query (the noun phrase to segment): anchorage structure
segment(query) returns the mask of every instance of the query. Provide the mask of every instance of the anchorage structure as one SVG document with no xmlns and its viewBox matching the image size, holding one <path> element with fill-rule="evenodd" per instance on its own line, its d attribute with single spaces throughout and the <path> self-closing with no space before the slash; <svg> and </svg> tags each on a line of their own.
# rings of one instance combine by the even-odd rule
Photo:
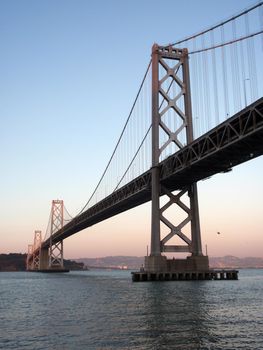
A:
<svg viewBox="0 0 263 350">
<path fill-rule="evenodd" d="M 154 272 L 180 269 L 193 270 L 204 270 L 208 269 L 208 258 L 202 254 L 197 188 L 196 182 L 188 187 L 184 188 L 175 195 L 160 183 L 159 174 L 159 168 L 160 160 L 166 149 L 172 145 L 176 150 L 180 150 L 193 141 L 193 131 L 190 86 L 188 55 L 187 49 L 179 49 L 171 47 L 163 47 L 155 44 L 152 49 L 152 210 L 151 233 L 151 252 L 150 256 L 145 258 L 145 267 L 146 271 Z M 175 225 L 170 218 L 165 217 L 165 211 L 169 209 L 172 205 L 175 205 L 185 212 L 186 216 L 179 224 Z M 190 252 L 192 256 L 186 259 L 168 261 L 165 256 L 160 255 L 163 252 Z M 189 222 L 191 227 L 191 238 L 184 234 L 182 230 Z M 182 244 L 171 245 L 166 244 L 175 236 L 179 237 Z M 167 203 L 162 206 L 160 204 L 160 194 L 164 194 L 169 198 Z M 161 224 L 162 222 L 169 232 L 161 240 Z M 182 196 L 188 192 L 189 200 L 189 206 L 182 201 Z M 162 133 L 166 135 L 166 139 L 161 144 L 160 135 Z M 173 122 L 169 124 L 168 121 L 172 118 Z M 171 129 L 171 124 L 175 126 Z"/>
</svg>

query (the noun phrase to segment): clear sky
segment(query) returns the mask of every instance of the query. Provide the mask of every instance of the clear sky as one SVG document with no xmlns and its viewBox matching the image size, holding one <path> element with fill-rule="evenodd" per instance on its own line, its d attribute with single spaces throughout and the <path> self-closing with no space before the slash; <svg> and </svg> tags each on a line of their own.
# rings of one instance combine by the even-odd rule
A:
<svg viewBox="0 0 263 350">
<path fill-rule="evenodd" d="M 111 154 L 128 114 L 149 60 L 153 43 L 167 44 L 197 32 L 228 17 L 253 4 L 255 0 L 162 0 L 121 0 L 0 0 L 0 162 L 1 166 L 0 179 L 0 253 L 27 251 L 27 245 L 33 241 L 34 229 L 46 230 L 52 199 L 63 199 L 68 210 L 73 215 L 77 214 L 90 196 Z M 209 255 L 263 256 L 263 207 L 262 203 L 263 193 L 262 179 L 263 159 L 259 158 L 236 168 L 230 173 L 218 175 L 199 184 L 200 215 L 202 230 L 203 246 L 207 245 Z M 150 242 L 150 205 L 146 204 L 83 231 L 65 240 L 65 257 L 70 258 L 112 255 L 146 255 L 146 247 Z"/>
</svg>

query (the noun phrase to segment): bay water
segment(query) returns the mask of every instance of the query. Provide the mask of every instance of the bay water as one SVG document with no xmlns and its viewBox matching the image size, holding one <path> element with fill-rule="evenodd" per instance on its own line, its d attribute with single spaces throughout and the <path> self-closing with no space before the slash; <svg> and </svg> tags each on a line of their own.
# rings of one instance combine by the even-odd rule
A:
<svg viewBox="0 0 263 350">
<path fill-rule="evenodd" d="M 151 350 L 170 349 L 263 349 L 263 270 L 239 270 L 239 281 L 178 281 L 134 283 L 131 279 L 130 271 L 106 270 L 93 270 L 56 274 L 48 274 L 28 272 L 0 272 L 0 349 L 54 349 L 63 350 L 88 349 L 92 350 L 129 349 Z"/>
</svg>

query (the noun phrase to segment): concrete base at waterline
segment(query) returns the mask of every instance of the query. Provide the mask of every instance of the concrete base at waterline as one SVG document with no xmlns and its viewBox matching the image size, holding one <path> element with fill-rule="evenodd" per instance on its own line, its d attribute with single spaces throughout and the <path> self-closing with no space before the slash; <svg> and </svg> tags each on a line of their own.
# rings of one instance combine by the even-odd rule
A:
<svg viewBox="0 0 263 350">
<path fill-rule="evenodd" d="M 132 272 L 132 279 L 134 282 L 151 281 L 176 281 L 199 280 L 238 280 L 238 270 L 219 270 L 209 269 L 209 263 L 208 256 L 190 256 L 185 259 L 168 259 L 164 256 L 147 256 L 145 259 L 145 267 L 137 272 Z"/>
<path fill-rule="evenodd" d="M 39 272 L 46 273 L 66 273 L 70 271 L 69 269 L 49 269 L 47 270 L 39 270 Z"/>
<path fill-rule="evenodd" d="M 209 265 L 208 256 L 190 256 L 185 259 L 169 259 L 165 256 L 145 256 L 145 266 L 144 268 L 146 272 L 165 272 L 188 271 L 205 271 L 209 270 Z"/>
<path fill-rule="evenodd" d="M 49 273 L 66 273 L 70 271 L 69 269 L 61 268 L 57 268 L 59 269 L 52 268 L 54 269 L 47 269 L 31 270 L 26 270 L 29 272 L 34 272 Z"/>
<path fill-rule="evenodd" d="M 133 282 L 169 281 L 184 281 L 217 280 L 238 280 L 238 270 L 214 270 L 213 269 L 209 270 L 200 272 L 196 271 L 185 271 L 163 272 L 145 272 L 147 271 L 132 272 L 132 278 Z"/>
</svg>

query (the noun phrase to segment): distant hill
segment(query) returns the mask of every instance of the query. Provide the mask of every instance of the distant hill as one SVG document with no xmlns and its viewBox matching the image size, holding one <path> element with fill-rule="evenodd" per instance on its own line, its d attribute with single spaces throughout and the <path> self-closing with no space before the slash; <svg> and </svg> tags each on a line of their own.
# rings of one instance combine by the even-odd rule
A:
<svg viewBox="0 0 263 350">
<path fill-rule="evenodd" d="M 81 270 L 85 267 L 106 268 L 132 269 L 136 270 L 140 268 L 144 262 L 144 257 L 132 256 L 107 256 L 109 257 L 93 258 L 83 258 L 72 260 L 64 260 L 64 265 L 66 269 L 73 270 Z M 263 268 L 263 258 L 255 257 L 250 257 L 240 258 L 233 256 L 226 256 L 222 257 L 209 257 L 209 263 L 211 268 Z M 26 271 L 26 254 L 11 253 L 9 254 L 0 254 L 0 271 Z"/>
<path fill-rule="evenodd" d="M 26 268 L 26 254 L 11 253 L 9 254 L 0 254 L 0 271 L 24 271 Z"/>
<path fill-rule="evenodd" d="M 86 258 L 74 259 L 78 262 L 83 262 L 85 266 L 90 267 L 105 268 L 103 267 L 114 268 L 121 268 L 138 269 L 144 262 L 144 257 L 130 256 L 107 256 L 109 257 L 93 258 Z"/>
<path fill-rule="evenodd" d="M 144 257 L 130 256 L 107 256 L 109 257 L 93 258 L 86 258 L 74 259 L 79 262 L 83 262 L 85 266 L 90 267 L 102 268 L 106 267 L 111 268 L 122 268 L 135 269 L 139 269 L 144 262 Z M 209 257 L 209 263 L 211 268 L 263 268 L 263 258 L 254 257 L 250 257 L 240 258 L 232 256 L 226 256 L 222 257 Z"/>
<path fill-rule="evenodd" d="M 26 269 L 26 260 L 27 254 L 11 253 L 9 254 L 0 254 L 0 272 L 3 271 L 25 271 Z M 84 266 L 84 264 L 83 263 L 70 260 L 64 260 L 64 266 L 66 269 L 73 270 L 82 270 Z"/>
<path fill-rule="evenodd" d="M 209 259 L 210 267 L 219 268 L 263 268 L 263 258 L 255 257 L 250 257 L 240 258 L 233 256 L 225 256 L 223 257 L 210 257 Z"/>
</svg>

